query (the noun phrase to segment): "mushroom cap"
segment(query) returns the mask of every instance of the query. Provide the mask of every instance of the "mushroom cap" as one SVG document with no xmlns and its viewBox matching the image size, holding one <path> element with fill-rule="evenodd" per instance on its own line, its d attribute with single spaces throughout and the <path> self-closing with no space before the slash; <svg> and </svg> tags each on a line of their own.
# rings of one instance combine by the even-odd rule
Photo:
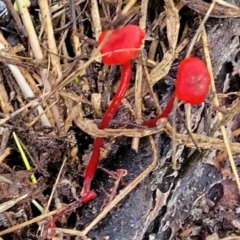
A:
<svg viewBox="0 0 240 240">
<path fill-rule="evenodd" d="M 190 104 L 195 105 L 201 104 L 205 99 L 208 93 L 209 88 L 210 84 L 210 75 L 208 70 L 204 62 L 198 58 L 196 57 L 188 57 L 181 62 L 179 67 L 178 74 L 176 82 L 176 95 L 178 99 Z"/>
<path fill-rule="evenodd" d="M 109 65 L 113 64 L 117 64 L 121 65 L 132 60 L 133 59 L 138 55 L 142 42 L 145 36 L 145 34 L 143 30 L 138 26 L 134 25 L 127 25 L 127 26 L 117 29 L 113 30 L 106 43 L 105 43 L 100 51 L 103 56 L 102 57 L 103 63 Z M 99 44 L 103 41 L 106 35 L 110 30 L 106 30 L 101 33 L 101 34 L 99 38 L 98 43 Z"/>
</svg>

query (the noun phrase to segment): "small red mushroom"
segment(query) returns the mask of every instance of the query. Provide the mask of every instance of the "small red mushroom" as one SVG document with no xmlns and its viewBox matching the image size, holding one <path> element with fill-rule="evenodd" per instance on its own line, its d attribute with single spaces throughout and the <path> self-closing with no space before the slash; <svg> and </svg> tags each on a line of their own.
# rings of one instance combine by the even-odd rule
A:
<svg viewBox="0 0 240 240">
<path fill-rule="evenodd" d="M 143 40 L 145 36 L 144 31 L 140 27 L 133 25 L 129 25 L 115 30 L 107 30 L 103 31 L 99 38 L 98 43 L 100 45 L 106 37 L 108 39 L 100 51 L 102 55 L 102 59 L 104 64 L 110 65 L 115 64 L 122 65 L 122 73 L 119 86 L 115 95 L 100 124 L 99 128 L 102 129 L 107 128 L 110 122 L 117 110 L 128 88 L 131 77 L 131 62 L 138 54 Z M 103 138 L 98 137 L 95 140 L 94 146 L 91 158 L 87 167 L 84 179 L 82 192 L 81 193 L 82 196 L 86 196 L 90 192 L 90 188 L 91 182 L 96 171 L 98 165 L 100 154 L 100 149 L 103 143 Z M 105 36 L 111 31 L 111 32 L 109 37 Z"/>
<path fill-rule="evenodd" d="M 210 84 L 210 75 L 206 66 L 203 61 L 196 57 L 188 57 L 181 62 L 179 68 L 176 83 L 175 85 L 176 89 L 168 102 L 166 107 L 160 115 L 153 119 L 143 122 L 143 126 L 155 127 L 157 122 L 161 118 L 167 118 L 173 108 L 175 97 L 179 100 L 183 101 L 192 105 L 197 105 L 203 102 L 207 96 Z"/>
</svg>

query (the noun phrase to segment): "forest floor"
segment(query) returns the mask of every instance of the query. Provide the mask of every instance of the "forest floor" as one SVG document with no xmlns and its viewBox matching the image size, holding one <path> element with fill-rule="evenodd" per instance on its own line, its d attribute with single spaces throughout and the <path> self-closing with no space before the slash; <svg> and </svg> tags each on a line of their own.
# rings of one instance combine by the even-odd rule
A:
<svg viewBox="0 0 240 240">
<path fill-rule="evenodd" d="M 152 0 L 104 1 L 90 0 L 54 1 L 22 1 L 0 0 L 0 218 L 0 239 L 57 239 L 162 240 L 166 239 L 193 240 L 231 240 L 240 239 L 240 183 L 239 179 L 240 157 L 240 43 L 240 0 L 229 3 L 219 0 L 214 1 L 184 0 Z M 130 85 L 108 128 L 97 128 L 118 87 L 122 69 L 119 65 L 108 66 L 103 64 L 98 47 L 98 38 L 104 29 L 114 30 L 130 24 L 139 26 L 146 34 L 139 54 L 132 62 L 132 72 Z M 141 123 L 158 115 L 167 103 L 174 91 L 179 65 L 189 55 L 197 57 L 205 62 L 211 77 L 211 84 L 207 98 L 202 104 L 192 107 L 189 116 L 185 110 L 185 104 L 180 102 L 171 115 L 161 121 L 153 128 L 143 127 Z M 97 195 L 94 199 L 82 204 L 81 195 L 84 176 L 93 148 L 95 137 L 105 138 L 100 154 L 100 162 L 91 186 Z M 124 169 L 127 176 L 115 173 L 116 169 Z M 129 41 L 135 36 L 129 34 Z"/>
</svg>

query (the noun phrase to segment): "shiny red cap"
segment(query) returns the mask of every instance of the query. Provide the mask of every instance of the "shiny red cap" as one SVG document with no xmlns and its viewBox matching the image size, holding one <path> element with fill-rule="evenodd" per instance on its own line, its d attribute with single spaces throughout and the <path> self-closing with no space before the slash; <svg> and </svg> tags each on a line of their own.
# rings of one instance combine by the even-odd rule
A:
<svg viewBox="0 0 240 240">
<path fill-rule="evenodd" d="M 198 58 L 196 57 L 188 57 L 181 62 L 179 67 L 178 74 L 176 82 L 176 95 L 178 99 L 190 104 L 195 105 L 201 104 L 205 99 L 208 93 L 209 88 L 210 84 L 210 75 L 208 70 L 204 62 Z"/>
<path fill-rule="evenodd" d="M 117 29 L 113 30 L 107 41 L 104 45 L 100 51 L 102 55 L 103 53 L 102 59 L 104 63 L 105 64 L 109 65 L 113 64 L 117 64 L 121 65 L 135 58 L 138 54 L 143 40 L 145 36 L 145 34 L 143 30 L 138 26 L 134 25 L 127 25 L 127 26 Z M 110 30 L 106 30 L 101 33 L 101 34 L 99 38 L 98 43 L 99 44 L 103 41 L 106 35 Z"/>
</svg>

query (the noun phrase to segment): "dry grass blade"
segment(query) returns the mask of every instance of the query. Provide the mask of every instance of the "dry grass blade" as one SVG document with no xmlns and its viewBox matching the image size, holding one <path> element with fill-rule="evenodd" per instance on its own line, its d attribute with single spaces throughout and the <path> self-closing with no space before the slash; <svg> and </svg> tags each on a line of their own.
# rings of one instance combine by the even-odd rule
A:
<svg viewBox="0 0 240 240">
<path fill-rule="evenodd" d="M 77 126 L 85 132 L 94 137 L 117 137 L 121 136 L 132 137 L 141 137 L 148 136 L 164 131 L 166 131 L 172 138 L 173 134 L 173 129 L 169 124 L 160 126 L 155 129 L 108 129 L 100 130 L 94 122 L 90 120 L 82 118 L 83 113 L 79 105 L 75 105 L 73 108 L 69 108 L 69 117 L 74 120 Z M 212 137 L 204 136 L 197 134 L 192 134 L 193 138 L 197 141 L 199 147 L 204 149 L 208 149 L 215 148 L 221 150 L 224 148 L 224 142 L 220 139 Z M 187 135 L 181 134 L 176 133 L 176 140 L 184 144 L 189 147 L 193 148 L 196 146 L 192 142 L 191 138 Z M 231 143 L 232 150 L 236 153 L 240 153 L 240 143 Z M 74 100 L 68 96 L 63 95 L 68 101 L 67 105 L 72 107 Z"/>
<path fill-rule="evenodd" d="M 29 195 L 28 193 L 23 195 L 8 201 L 1 204 L 0 205 L 0 213 L 3 213 L 4 212 L 15 205 L 16 204 L 22 200 L 28 197 Z"/>
<path fill-rule="evenodd" d="M 28 39 L 35 58 L 38 60 L 42 60 L 43 59 L 43 55 L 38 38 L 36 34 L 35 28 L 34 28 L 31 17 L 25 4 L 24 1 L 18 0 L 16 0 L 21 17 L 25 27 L 28 34 Z M 46 92 L 51 92 L 52 88 L 48 78 L 48 69 L 44 68 L 40 70 L 40 75 Z M 60 116 L 58 108 L 56 104 L 51 107 L 52 111 L 57 127 L 60 128 Z M 51 45 L 52 43 L 54 41 L 51 41 Z"/>
<path fill-rule="evenodd" d="M 216 0 L 214 0 L 209 7 L 209 8 L 205 16 L 197 30 L 192 40 L 191 41 L 190 45 L 187 52 L 186 57 L 189 57 L 191 54 L 193 48 L 199 36 L 199 35 L 203 29 L 206 22 L 214 8 L 216 3 Z"/>
<path fill-rule="evenodd" d="M 30 107 L 36 107 L 39 103 L 40 101 L 44 99 L 44 97 L 49 96 L 49 93 L 46 93 L 44 94 L 40 97 L 36 99 L 31 101 L 22 107 L 12 113 L 8 115 L 4 118 L 0 120 L 0 126 L 5 123 L 10 119 L 19 114 Z"/>
<path fill-rule="evenodd" d="M 223 6 L 227 7 L 231 9 L 236 10 L 239 12 L 240 12 L 240 8 L 235 5 L 232 4 L 222 0 L 216 0 L 217 3 Z"/>
<path fill-rule="evenodd" d="M 202 40 L 204 48 L 204 51 L 208 68 L 210 73 L 211 81 L 211 88 L 213 93 L 215 93 L 214 96 L 214 104 L 217 106 L 219 106 L 219 102 L 218 98 L 216 94 L 216 89 L 213 74 L 212 68 L 210 55 L 208 45 L 207 36 L 205 28 L 204 27 L 202 34 Z M 238 174 L 234 160 L 232 154 L 231 148 L 226 131 L 225 126 L 221 125 L 220 128 L 220 129 L 222 133 L 223 139 L 228 156 L 231 167 L 237 184 L 240 193 L 240 182 Z M 223 118 L 222 114 L 219 110 L 217 113 L 217 115 L 220 122 L 221 122 Z"/>
<path fill-rule="evenodd" d="M 165 0 L 166 17 L 167 31 L 167 35 L 169 43 L 171 48 L 169 51 L 165 53 L 161 62 L 152 70 L 150 74 L 151 84 L 152 86 L 169 72 L 171 66 L 178 52 L 176 48 L 178 37 L 180 25 L 180 21 L 178 13 L 178 9 L 175 6 L 174 2 L 171 0 Z"/>
<path fill-rule="evenodd" d="M 81 105 L 76 105 L 73 103 L 78 102 L 78 98 L 74 98 L 74 97 L 75 96 L 71 95 L 62 94 L 62 95 L 65 99 L 65 103 L 69 108 L 69 117 L 70 121 L 74 120 L 77 126 L 86 133 L 93 137 L 115 137 L 115 138 L 120 136 L 135 137 L 140 138 L 146 136 L 150 136 L 150 135 L 158 133 L 162 131 L 165 123 L 163 120 L 162 125 L 159 125 L 158 128 L 152 129 L 144 128 L 146 129 L 128 129 L 124 128 L 116 129 L 106 129 L 102 130 L 98 128 L 97 124 L 96 124 L 91 120 L 90 120 L 83 118 L 83 111 L 81 107 Z"/>
<path fill-rule="evenodd" d="M 135 94 L 135 115 L 136 123 L 140 123 L 141 122 L 142 114 L 142 87 L 143 73 L 143 69 L 142 64 L 144 63 L 139 64 L 138 62 L 136 69 Z M 144 1 L 142 1 L 141 6 L 141 14 L 142 16 L 140 20 L 139 26 L 144 30 L 146 29 L 147 14 L 148 0 Z M 132 141 L 132 148 L 137 151 L 138 149 L 139 142 L 139 138 L 133 138 Z M 145 42 L 146 41 L 143 41 L 142 46 L 144 46 Z"/>
<path fill-rule="evenodd" d="M 124 15 L 126 14 L 132 9 L 136 2 L 136 0 L 129 0 L 124 8 L 121 13 Z"/>
<path fill-rule="evenodd" d="M 54 231 L 55 229 L 55 231 L 63 233 L 74 236 L 78 236 L 82 238 L 84 240 L 90 240 L 90 237 L 89 239 L 86 235 L 85 236 L 83 232 L 82 234 L 82 231 L 72 229 L 60 228 L 53 228 Z"/>
<path fill-rule="evenodd" d="M 197 143 L 200 148 L 208 150 L 211 149 L 217 149 L 221 151 L 225 148 L 225 144 L 224 144 L 223 140 L 217 138 L 205 136 L 203 135 L 191 133 L 192 136 Z M 196 147 L 192 140 L 189 136 L 184 134 L 176 133 L 176 139 L 179 143 L 191 148 L 195 148 Z M 240 153 L 240 143 L 230 143 L 230 145 L 232 152 L 236 153 Z M 173 129 L 168 123 L 164 129 L 164 130 L 171 138 L 173 135 Z"/>
<path fill-rule="evenodd" d="M 209 8 L 203 20 L 197 30 L 193 38 L 192 39 L 187 52 L 186 54 L 186 58 L 190 56 L 194 46 L 196 44 L 197 40 L 198 39 L 201 32 L 206 22 L 214 8 L 216 3 L 216 1 L 214 0 L 209 7 Z M 186 124 L 187 130 L 191 132 L 191 105 L 189 103 L 185 103 L 185 108 Z M 174 144 L 173 151 L 174 152 L 176 151 L 176 147 Z"/>
<path fill-rule="evenodd" d="M 10 148 L 6 148 L 2 154 L 0 156 L 0 164 L 4 163 L 3 162 L 6 158 L 7 157 L 10 155 Z"/>
<path fill-rule="evenodd" d="M 177 41 L 178 40 L 178 36 L 180 24 L 180 21 L 178 11 L 173 1 L 171 0 L 165 0 L 166 23 L 167 25 L 167 35 L 170 46 L 174 54 L 173 54 L 171 62 L 172 61 L 173 62 L 175 58 Z M 174 132 L 173 130 L 172 145 L 172 157 L 173 169 L 176 169 L 177 167 L 176 150 L 175 133 L 176 125 L 175 117 L 173 117 L 174 121 L 173 122 L 173 126 Z M 177 103 L 177 99 L 175 99 L 174 104 L 174 108 L 173 110 L 175 115 Z M 172 26 L 175 26 L 173 29 Z"/>
<path fill-rule="evenodd" d="M 167 31 L 167 35 L 169 43 L 171 50 L 175 52 L 176 50 L 177 43 L 178 39 L 180 24 L 180 20 L 177 7 L 175 6 L 174 1 L 170 0 L 165 0 L 165 5 L 166 19 Z"/>
<path fill-rule="evenodd" d="M 30 225 L 34 223 L 40 222 L 45 219 L 47 219 L 47 218 L 60 213 L 67 209 L 70 206 L 65 206 L 61 208 L 47 213 L 39 216 L 28 221 L 26 221 L 20 224 L 18 224 L 12 227 L 10 227 L 2 231 L 0 231 L 0 236 L 2 236 L 9 233 L 16 231 Z"/>
<path fill-rule="evenodd" d="M 151 86 L 155 85 L 158 81 L 168 74 L 173 62 L 180 51 L 184 48 L 186 43 L 182 45 L 180 45 L 176 50 L 176 47 L 180 25 L 178 13 L 178 9 L 174 5 L 173 1 L 168 1 L 166 0 L 165 3 L 166 7 L 167 23 L 168 24 L 167 28 L 170 33 L 168 33 L 168 40 L 171 47 L 171 49 L 165 53 L 160 63 L 157 64 L 151 72 L 149 76 L 151 81 Z M 147 83 L 143 83 L 142 90 L 142 97 L 146 95 L 149 90 L 148 91 Z M 135 86 L 128 91 L 126 95 L 128 96 L 134 93 L 134 90 Z"/>
<path fill-rule="evenodd" d="M 239 100 L 232 109 L 227 112 L 227 114 L 222 117 L 222 120 L 217 123 L 216 126 L 215 125 L 211 131 L 214 132 L 222 126 L 220 125 L 224 126 L 240 111 L 240 107 Z"/>
<path fill-rule="evenodd" d="M 1 75 L 0 76 L 0 83 L 1 81 L 0 86 L 0 105 L 3 112 L 3 113 L 8 114 L 6 113 L 13 112 L 14 110 L 14 109 L 10 101 L 9 100 L 8 95 L 6 91 L 5 87 L 2 83 L 3 79 Z"/>
<path fill-rule="evenodd" d="M 91 14 L 93 23 L 93 27 L 95 35 L 96 40 L 98 40 L 99 36 L 100 35 L 102 31 L 102 27 L 101 25 L 99 12 L 98 3 L 96 0 L 91 0 Z"/>
<path fill-rule="evenodd" d="M 153 86 L 161 79 L 168 74 L 173 62 L 179 53 L 185 48 L 188 43 L 188 40 L 184 40 L 177 48 L 175 53 L 171 50 L 167 51 L 164 55 L 163 58 L 160 63 L 157 64 L 152 70 L 149 75 L 151 86 Z M 149 89 L 146 83 L 144 84 L 143 82 L 142 93 L 142 97 L 146 95 L 148 93 Z M 126 95 L 127 96 L 129 96 L 133 94 L 134 93 L 134 89 L 136 87 L 134 87 L 130 89 L 129 89 Z"/>
<path fill-rule="evenodd" d="M 163 124 L 162 126 L 158 126 L 158 128 L 152 129 L 106 129 L 102 130 L 98 128 L 96 124 L 93 121 L 81 118 L 78 114 L 75 114 L 75 115 L 74 119 L 77 126 L 82 130 L 92 136 L 97 137 L 118 137 L 122 136 L 131 137 L 135 137 L 139 138 L 152 135 L 160 132 L 163 131 Z"/>
<path fill-rule="evenodd" d="M 51 54 L 50 53 L 51 63 L 52 65 L 54 70 L 56 70 L 58 77 L 61 77 L 62 75 L 62 71 L 60 63 L 60 59 L 58 55 L 58 50 L 57 48 L 55 39 L 54 34 L 52 22 L 50 8 L 49 10 L 49 5 L 47 0 L 42 0 L 38 2 L 40 3 L 39 4 L 42 16 L 43 25 L 44 25 L 47 37 L 48 45 L 48 49 Z"/>
<path fill-rule="evenodd" d="M 149 91 L 150 96 L 153 98 L 156 106 L 156 111 L 159 115 L 161 112 L 161 107 L 159 105 L 159 101 L 156 93 L 155 93 L 151 84 L 151 81 L 149 72 L 147 67 L 144 63 L 143 67 L 144 71 L 144 74 L 146 78 Z M 142 54 L 142 61 L 143 63 L 147 62 L 147 56 L 144 55 L 146 54 Z"/>
<path fill-rule="evenodd" d="M 218 240 L 239 240 L 239 236 L 232 236 L 230 237 L 221 238 Z"/>
<path fill-rule="evenodd" d="M 57 177 L 53 187 L 46 206 L 44 209 L 44 213 L 48 212 L 49 210 L 50 205 L 53 198 L 54 193 L 55 193 L 59 182 L 63 171 L 63 169 L 65 166 L 67 159 L 68 158 L 65 158 L 60 169 Z M 41 236 L 43 236 L 44 230 L 44 228 L 42 228 L 41 231 Z"/>
<path fill-rule="evenodd" d="M 25 96 L 31 98 L 35 97 L 35 95 L 31 88 L 26 80 L 18 67 L 14 65 L 10 64 L 6 64 L 12 73 L 12 74 L 15 78 L 15 79 L 21 90 Z M 50 123 L 48 118 L 43 110 L 44 109 L 40 106 L 37 106 L 37 109 L 39 113 L 41 121 L 44 126 L 51 126 L 51 123 Z M 1 43 L 6 41 L 0 33 L 0 54 L 6 56 L 7 56 L 7 53 L 4 52 L 5 48 L 3 43 Z M 34 106 L 38 105 L 37 101 L 32 104 Z M 0 125 L 2 121 L 1 119 L 0 123 Z M 14 114 L 13 112 L 12 114 Z"/>
</svg>

